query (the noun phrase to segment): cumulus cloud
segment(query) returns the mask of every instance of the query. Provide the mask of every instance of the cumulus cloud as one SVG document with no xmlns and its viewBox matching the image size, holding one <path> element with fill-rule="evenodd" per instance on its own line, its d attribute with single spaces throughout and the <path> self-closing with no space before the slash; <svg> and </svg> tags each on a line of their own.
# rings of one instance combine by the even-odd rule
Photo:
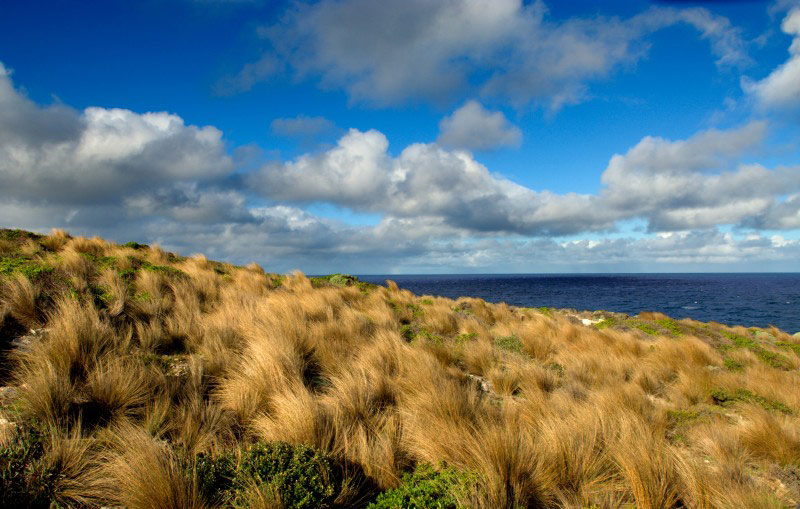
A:
<svg viewBox="0 0 800 509">
<path fill-rule="evenodd" d="M 747 79 L 743 79 L 742 86 L 745 91 L 755 97 L 760 105 L 765 108 L 779 108 L 800 106 L 800 7 L 794 7 L 785 17 L 781 25 L 782 31 L 787 34 L 793 36 L 792 42 L 789 49 L 790 56 L 788 60 L 775 69 L 766 77 L 758 82 Z"/>
<path fill-rule="evenodd" d="M 779 222 L 775 219 L 787 206 L 779 206 L 781 195 L 800 192 L 800 169 L 796 167 L 767 168 L 761 165 L 740 163 L 740 158 L 761 146 L 768 131 L 764 122 L 753 122 L 736 129 L 703 131 L 685 140 L 671 140 L 647 136 L 625 153 L 613 155 L 601 177 L 602 187 L 597 194 L 558 194 L 524 187 L 490 171 L 467 152 L 445 149 L 437 144 L 411 144 L 394 157 L 389 152 L 389 142 L 381 132 L 352 130 L 340 139 L 336 147 L 321 153 L 304 155 L 292 161 L 268 165 L 250 177 L 249 183 L 256 192 L 272 199 L 299 203 L 326 202 L 361 211 L 376 212 L 400 218 L 422 217 L 435 218 L 452 227 L 475 232 L 493 232 L 529 235 L 561 235 L 614 229 L 617 220 L 645 219 L 652 232 L 707 228 L 719 225 L 747 225 L 770 218 L 769 225 L 793 224 L 789 218 Z"/>
<path fill-rule="evenodd" d="M 40 108 L 14 89 L 7 70 L 3 69 L 0 76 L 0 196 L 57 203 L 99 203 L 116 201 L 121 194 L 133 193 L 184 180 L 209 179 L 224 176 L 232 170 L 232 162 L 227 153 L 219 130 L 213 127 L 186 126 L 180 117 L 162 112 L 139 114 L 123 109 L 88 108 L 80 113 L 63 106 Z"/>
<path fill-rule="evenodd" d="M 476 101 L 470 100 L 450 115 L 442 119 L 439 124 L 440 133 L 436 141 L 442 145 L 455 148 L 486 150 L 506 146 L 518 146 L 522 140 L 522 133 L 519 128 L 511 124 L 501 111 L 489 111 Z"/>
<path fill-rule="evenodd" d="M 287 163 L 267 165 L 250 179 L 253 189 L 273 199 L 301 202 L 329 202 L 358 210 L 384 213 L 399 217 L 437 217 L 454 227 L 478 231 L 512 232 L 531 234 L 561 234 L 610 228 L 613 220 L 595 208 L 591 197 L 577 194 L 561 195 L 531 190 L 492 173 L 466 152 L 446 150 L 436 144 L 411 144 L 395 158 L 388 153 L 388 141 L 382 133 L 372 130 L 365 132 L 352 129 L 332 149 L 316 155 L 305 155 Z"/>
<path fill-rule="evenodd" d="M 738 157 L 761 144 L 766 134 L 766 123 L 753 122 L 738 129 L 724 131 L 712 130 L 701 132 L 685 140 L 673 141 L 647 136 L 623 155 L 613 155 L 601 178 L 604 185 L 600 197 L 605 206 L 617 210 L 620 216 L 641 217 L 648 220 L 650 231 L 663 231 L 710 227 L 721 224 L 741 224 L 749 222 L 776 206 L 778 196 L 800 190 L 800 167 L 781 167 L 771 170 L 757 164 L 734 164 Z"/>
<path fill-rule="evenodd" d="M 273 74 L 276 55 L 300 77 L 319 77 L 323 87 L 345 87 L 352 100 L 383 104 L 397 103 L 412 99 L 448 102 L 468 88 L 519 105 L 535 102 L 556 109 L 564 104 L 579 102 L 585 97 L 587 82 L 606 76 L 620 65 L 641 58 L 647 51 L 646 37 L 654 31 L 679 23 L 695 27 L 708 42 L 720 65 L 740 64 L 748 60 L 740 33 L 727 19 L 700 8 L 683 9 L 653 8 L 627 19 L 613 17 L 573 18 L 562 21 L 549 21 L 545 4 L 539 0 L 527 5 L 520 0 L 450 0 L 435 2 L 420 0 L 389 0 L 381 2 L 366 0 L 324 0 L 313 4 L 297 3 L 279 22 L 260 31 L 271 47 L 259 62 L 247 65 L 236 79 L 249 87 L 260 75 L 254 71 L 264 65 Z"/>
<path fill-rule="evenodd" d="M 316 116 L 312 117 L 303 115 L 290 118 L 276 118 L 271 123 L 271 129 L 273 133 L 282 136 L 294 138 L 307 138 L 316 136 L 333 130 L 336 126 L 329 120 L 320 116 Z"/>
<path fill-rule="evenodd" d="M 122 109 L 88 108 L 80 112 L 63 105 L 37 106 L 13 87 L 8 70 L 1 68 L 0 91 L 0 226 L 45 230 L 61 226 L 77 234 L 102 235 L 114 240 L 155 242 L 185 253 L 202 251 L 213 257 L 243 263 L 255 260 L 278 272 L 300 267 L 310 272 L 341 270 L 353 272 L 487 270 L 529 271 L 533 260 L 538 270 L 614 269 L 643 261 L 683 268 L 693 264 L 760 263 L 764 260 L 787 264 L 800 258 L 800 241 L 762 234 L 734 235 L 718 231 L 717 225 L 737 225 L 752 229 L 797 229 L 800 225 L 800 167 L 767 168 L 738 162 L 744 154 L 758 148 L 766 133 L 765 125 L 757 122 L 727 131 L 710 130 L 681 141 L 646 137 L 624 154 L 614 156 L 603 174 L 601 190 L 595 194 L 559 194 L 523 187 L 489 170 L 466 151 L 447 149 L 436 143 L 410 145 L 394 153 L 381 132 L 350 130 L 332 149 L 261 167 L 257 172 L 242 176 L 229 156 L 220 132 L 215 128 L 186 125 L 180 117 L 165 113 L 137 113 Z M 319 201 L 381 215 L 376 224 L 354 225 L 310 213 L 299 204 Z M 613 229 L 619 220 L 642 217 L 657 234 L 643 237 L 561 240 L 561 236 Z"/>
</svg>

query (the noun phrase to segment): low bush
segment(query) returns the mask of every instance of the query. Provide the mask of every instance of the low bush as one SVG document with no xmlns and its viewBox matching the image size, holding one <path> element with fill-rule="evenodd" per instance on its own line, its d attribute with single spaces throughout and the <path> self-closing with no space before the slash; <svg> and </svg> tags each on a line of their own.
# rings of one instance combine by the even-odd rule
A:
<svg viewBox="0 0 800 509">
<path fill-rule="evenodd" d="M 417 465 L 415 472 L 404 474 L 401 485 L 396 488 L 383 493 L 367 508 L 371 509 L 420 508 L 455 509 L 469 506 L 470 497 L 476 492 L 478 485 L 478 478 L 477 474 L 448 467 L 442 464 L 438 470 L 428 463 Z"/>
<path fill-rule="evenodd" d="M 50 507 L 53 496 L 54 480 L 54 472 L 42 465 L 43 445 L 39 434 L 29 431 L 22 431 L 15 436 L 4 446 L 0 448 L 0 506 L 4 507 L 27 508 L 45 508 Z"/>
<path fill-rule="evenodd" d="M 258 484 L 267 484 L 273 487 L 286 507 L 301 508 L 315 508 L 329 506 L 340 489 L 335 473 L 332 460 L 321 452 L 302 445 L 293 445 L 283 442 L 260 442 L 244 452 L 242 456 L 240 471 L 237 475 L 237 485 L 242 486 L 246 479 L 250 478 Z"/>
</svg>

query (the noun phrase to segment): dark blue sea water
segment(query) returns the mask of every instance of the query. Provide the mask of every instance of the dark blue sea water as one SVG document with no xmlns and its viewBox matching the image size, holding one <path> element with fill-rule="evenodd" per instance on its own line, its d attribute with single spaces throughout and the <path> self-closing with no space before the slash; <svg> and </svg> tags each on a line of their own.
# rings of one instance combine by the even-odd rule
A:
<svg viewBox="0 0 800 509">
<path fill-rule="evenodd" d="M 732 325 L 759 326 L 773 325 L 790 333 L 800 331 L 800 273 L 775 273 L 715 274 L 581 274 L 555 275 L 551 274 L 511 275 L 375 275 L 358 276 L 362 281 L 383 284 L 387 278 L 418 295 L 427 294 L 456 298 L 462 296 L 478 297 L 493 302 L 505 302 L 514 306 L 570 308 L 581 310 L 604 310 L 634 314 L 643 311 L 660 311 L 674 318 L 690 317 L 702 321 L 715 321 Z"/>
</svg>

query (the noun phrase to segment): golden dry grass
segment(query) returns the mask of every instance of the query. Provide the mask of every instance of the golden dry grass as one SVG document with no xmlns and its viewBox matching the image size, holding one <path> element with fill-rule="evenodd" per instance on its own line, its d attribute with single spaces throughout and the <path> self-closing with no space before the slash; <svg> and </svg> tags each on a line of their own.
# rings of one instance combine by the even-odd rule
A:
<svg viewBox="0 0 800 509">
<path fill-rule="evenodd" d="M 95 239 L 74 238 L 57 231 L 46 237 L 4 240 L 0 248 L 53 269 L 32 279 L 16 273 L 2 277 L 1 296 L 4 335 L 23 335 L 30 327 L 44 330 L 21 347 L 4 347 L 14 366 L 3 384 L 16 387 L 16 398 L 1 411 L 21 427 L 34 424 L 48 430 L 45 461 L 62 474 L 55 488 L 55 499 L 63 505 L 100 504 L 134 507 L 209 507 L 184 465 L 197 454 L 229 450 L 261 439 L 309 445 L 327 453 L 346 469 L 346 487 L 337 499 L 342 506 L 363 504 L 378 491 L 397 486 L 403 474 L 419 462 L 441 463 L 480 474 L 481 489 L 468 502 L 477 507 L 781 507 L 800 503 L 799 485 L 788 475 L 800 468 L 800 396 L 796 339 L 776 329 L 759 330 L 672 320 L 659 313 L 642 314 L 634 319 L 615 316 L 600 326 L 584 326 L 562 312 L 518 308 L 466 298 L 417 297 L 389 282 L 386 287 L 336 286 L 297 274 L 278 276 L 253 265 L 242 268 L 210 261 L 201 255 L 181 259 L 156 247 L 125 247 Z M 266 484 L 247 491 L 252 507 L 281 507 L 280 496 Z"/>
</svg>

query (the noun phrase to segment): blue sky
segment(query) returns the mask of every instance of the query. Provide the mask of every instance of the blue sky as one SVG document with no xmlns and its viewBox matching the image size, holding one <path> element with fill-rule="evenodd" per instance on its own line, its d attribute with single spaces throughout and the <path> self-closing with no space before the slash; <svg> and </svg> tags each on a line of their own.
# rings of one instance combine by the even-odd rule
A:
<svg viewBox="0 0 800 509">
<path fill-rule="evenodd" d="M 165 248 L 243 263 L 255 260 L 269 270 L 359 273 L 729 271 L 800 271 L 800 5 L 796 2 L 522 2 L 515 0 L 347 0 L 311 2 L 197 1 L 24 2 L 11 0 L 0 8 L 0 225 L 46 231 L 56 226 L 77 234 L 160 243 Z"/>
</svg>

